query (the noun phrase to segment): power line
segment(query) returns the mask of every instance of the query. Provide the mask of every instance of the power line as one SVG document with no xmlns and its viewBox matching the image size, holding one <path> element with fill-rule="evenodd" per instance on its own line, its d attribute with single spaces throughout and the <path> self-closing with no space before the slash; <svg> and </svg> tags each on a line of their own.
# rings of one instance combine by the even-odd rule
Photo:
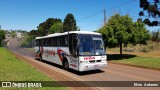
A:
<svg viewBox="0 0 160 90">
<path fill-rule="evenodd" d="M 85 17 L 82 18 L 78 20 L 78 22 L 86 19 L 92 17 L 101 13 L 103 13 L 103 11 L 99 11 L 99 12 L 94 13 Z"/>
<path fill-rule="evenodd" d="M 106 23 L 106 12 L 104 8 L 104 26 Z"/>
<path fill-rule="evenodd" d="M 99 14 L 102 13 L 104 13 L 104 11 L 101 11 L 97 12 L 82 18 L 76 21 L 79 22 L 89 18 Z M 105 9 L 108 11 L 109 9 L 109 11 L 115 9 L 130 3 L 134 1 L 137 1 L 135 0 L 131 0 L 133 1 L 128 1 L 118 5 L 119 6 L 115 6 L 108 9 Z"/>
<path fill-rule="evenodd" d="M 128 4 L 133 2 L 133 1 L 137 1 L 136 0 L 132 0 L 132 1 L 128 1 L 120 4 L 116 6 L 112 7 L 106 10 L 112 10 L 120 7 Z"/>
</svg>

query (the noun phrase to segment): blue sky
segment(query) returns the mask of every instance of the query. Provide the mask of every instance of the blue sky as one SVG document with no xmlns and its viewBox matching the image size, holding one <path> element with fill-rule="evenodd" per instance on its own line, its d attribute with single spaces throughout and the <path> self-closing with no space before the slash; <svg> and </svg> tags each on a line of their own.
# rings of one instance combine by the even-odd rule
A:
<svg viewBox="0 0 160 90">
<path fill-rule="evenodd" d="M 85 31 L 83 30 L 89 31 L 93 31 L 103 26 L 103 15 L 102 11 L 106 8 L 106 16 L 108 20 L 110 16 L 111 16 L 116 12 L 120 13 L 122 15 L 129 14 L 133 19 L 135 21 L 137 20 L 139 11 L 143 9 L 139 9 L 139 0 L 0 0 L 0 24 L 2 28 L 2 29 L 9 30 L 13 29 L 14 30 L 18 30 L 20 29 L 29 31 L 33 29 L 37 29 L 38 24 L 42 22 L 43 22 L 48 18 L 59 18 L 63 21 L 65 17 L 68 13 L 72 13 L 74 16 L 77 22 L 77 26 L 80 27 L 80 30 Z M 150 28 L 147 28 L 153 30 L 158 28 L 160 27 L 154 27 Z"/>
</svg>

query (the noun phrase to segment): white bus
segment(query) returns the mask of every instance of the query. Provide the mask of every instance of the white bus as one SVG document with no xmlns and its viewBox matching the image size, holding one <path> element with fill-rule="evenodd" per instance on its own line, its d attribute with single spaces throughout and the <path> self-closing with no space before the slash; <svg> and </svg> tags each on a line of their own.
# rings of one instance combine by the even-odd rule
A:
<svg viewBox="0 0 160 90">
<path fill-rule="evenodd" d="M 71 31 L 69 32 L 59 33 L 51 34 L 46 36 L 40 37 L 36 37 L 35 42 L 35 58 L 37 59 L 44 60 L 60 65 L 62 65 L 64 69 L 68 70 L 70 68 L 79 71 L 86 71 L 91 70 L 100 69 L 106 66 L 107 64 L 107 57 L 105 52 L 104 43 L 103 45 L 102 35 L 98 33 L 94 32 L 82 31 Z"/>
</svg>

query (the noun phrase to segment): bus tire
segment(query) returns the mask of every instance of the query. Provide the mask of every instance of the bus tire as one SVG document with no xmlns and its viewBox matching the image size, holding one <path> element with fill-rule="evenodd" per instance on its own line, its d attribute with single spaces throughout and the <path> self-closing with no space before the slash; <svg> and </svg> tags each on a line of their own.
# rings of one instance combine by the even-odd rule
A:
<svg viewBox="0 0 160 90">
<path fill-rule="evenodd" d="M 64 70 L 67 70 L 68 72 L 69 68 L 69 64 L 67 60 L 64 60 L 63 65 Z"/>
</svg>

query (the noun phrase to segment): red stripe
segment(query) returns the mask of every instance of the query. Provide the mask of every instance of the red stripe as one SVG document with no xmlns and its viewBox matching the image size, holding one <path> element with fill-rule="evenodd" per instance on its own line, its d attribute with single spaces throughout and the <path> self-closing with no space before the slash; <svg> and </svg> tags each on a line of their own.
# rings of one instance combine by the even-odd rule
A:
<svg viewBox="0 0 160 90">
<path fill-rule="evenodd" d="M 77 65 L 75 64 L 69 64 L 72 65 L 70 66 L 77 67 Z"/>
</svg>

